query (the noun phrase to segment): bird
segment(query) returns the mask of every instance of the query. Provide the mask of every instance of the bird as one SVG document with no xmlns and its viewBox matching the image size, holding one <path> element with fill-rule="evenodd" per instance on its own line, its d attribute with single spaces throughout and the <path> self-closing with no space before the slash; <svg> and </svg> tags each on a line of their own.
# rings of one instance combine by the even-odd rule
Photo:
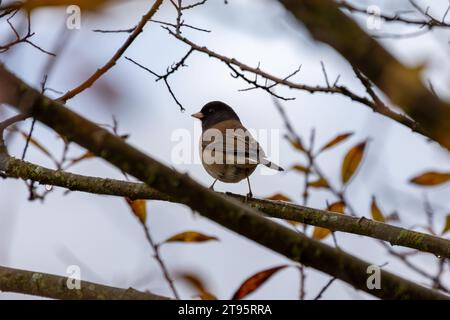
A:
<svg viewBox="0 0 450 320">
<path fill-rule="evenodd" d="M 235 111 L 230 106 L 223 102 L 219 101 L 211 101 L 204 105 L 200 111 L 191 115 L 191 116 L 200 120 L 202 127 L 202 133 L 200 139 L 200 157 L 202 164 L 205 169 L 215 180 L 209 188 L 214 190 L 214 186 L 217 180 L 227 183 L 237 183 L 246 178 L 248 186 L 248 193 L 246 198 L 252 198 L 253 194 L 251 188 L 249 176 L 254 172 L 259 163 L 277 171 L 284 171 L 283 168 L 272 162 L 267 159 L 264 151 L 259 144 L 252 136 L 248 130 L 244 127 Z"/>
</svg>

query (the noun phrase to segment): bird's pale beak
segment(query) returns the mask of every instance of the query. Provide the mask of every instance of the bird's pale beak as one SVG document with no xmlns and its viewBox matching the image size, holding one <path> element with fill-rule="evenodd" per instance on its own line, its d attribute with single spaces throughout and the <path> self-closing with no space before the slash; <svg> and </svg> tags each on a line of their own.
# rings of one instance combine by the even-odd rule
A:
<svg viewBox="0 0 450 320">
<path fill-rule="evenodd" d="M 200 119 L 200 120 L 204 118 L 204 114 L 202 112 L 198 112 L 191 115 L 191 116 L 195 118 Z"/>
</svg>

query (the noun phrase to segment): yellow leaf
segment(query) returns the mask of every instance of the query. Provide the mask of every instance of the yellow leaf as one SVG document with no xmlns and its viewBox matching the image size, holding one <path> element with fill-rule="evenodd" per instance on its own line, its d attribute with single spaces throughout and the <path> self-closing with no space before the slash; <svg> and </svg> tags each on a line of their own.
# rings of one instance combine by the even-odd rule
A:
<svg viewBox="0 0 450 320">
<path fill-rule="evenodd" d="M 209 292 L 204 284 L 204 281 L 197 276 L 198 275 L 187 273 L 181 275 L 181 277 L 185 280 L 191 285 L 199 292 L 198 297 L 202 300 L 217 300 L 217 297 L 213 294 Z"/>
<path fill-rule="evenodd" d="M 449 181 L 450 179 L 450 173 L 438 172 L 430 171 L 422 174 L 411 179 L 410 182 L 414 184 L 425 186 L 433 186 L 445 183 Z"/>
<path fill-rule="evenodd" d="M 294 165 L 290 168 L 293 170 L 304 173 L 308 173 L 311 171 L 308 168 L 300 164 L 295 164 L 297 165 Z"/>
<path fill-rule="evenodd" d="M 277 193 L 273 195 L 265 198 L 265 199 L 269 200 L 280 201 L 292 202 L 292 200 L 288 197 L 280 193 Z"/>
<path fill-rule="evenodd" d="M 449 231 L 450 229 L 450 215 L 449 213 L 446 217 L 446 222 L 442 232 L 442 235 Z"/>
<path fill-rule="evenodd" d="M 373 220 L 381 222 L 385 222 L 385 218 L 384 215 L 378 206 L 376 200 L 375 196 L 372 197 L 371 209 L 371 213 Z"/>
<path fill-rule="evenodd" d="M 141 223 L 145 224 L 146 220 L 147 212 L 146 205 L 146 201 L 141 199 L 136 200 L 132 200 L 128 198 L 125 198 L 135 216 L 139 219 Z"/>
<path fill-rule="evenodd" d="M 289 141 L 294 148 L 295 149 L 299 151 L 300 151 L 304 152 L 305 150 L 303 146 L 301 141 L 299 140 L 293 141 L 289 140 Z"/>
<path fill-rule="evenodd" d="M 331 140 L 322 147 L 319 151 L 320 152 L 324 151 L 331 148 L 347 139 L 348 138 L 354 133 L 350 132 L 348 133 L 340 134 L 333 139 Z"/>
<path fill-rule="evenodd" d="M 358 168 L 360 164 L 363 157 L 365 148 L 368 141 L 364 141 L 351 148 L 347 153 L 342 164 L 341 173 L 341 179 L 344 185 L 348 182 L 354 174 Z"/>
<path fill-rule="evenodd" d="M 311 182 L 308 183 L 308 186 L 316 188 L 329 188 L 329 184 L 323 177 L 315 181 Z"/>
<path fill-rule="evenodd" d="M 286 221 L 293 226 L 296 226 L 294 227 L 301 225 L 302 223 L 297 221 L 291 220 L 284 220 Z"/>
<path fill-rule="evenodd" d="M 331 231 L 328 229 L 320 227 L 314 227 L 313 234 L 312 233 L 312 238 L 317 240 L 321 240 L 325 238 L 330 234 L 331 234 Z"/>
<path fill-rule="evenodd" d="M 237 300 L 242 299 L 259 288 L 263 284 L 272 276 L 277 272 L 289 266 L 287 265 L 283 265 L 261 271 L 246 279 L 235 293 L 232 298 L 232 300 Z"/>
<path fill-rule="evenodd" d="M 327 207 L 327 210 L 333 212 L 344 214 L 345 209 L 346 207 L 344 202 L 340 201 L 333 203 Z"/>
<path fill-rule="evenodd" d="M 219 241 L 217 237 L 205 235 L 201 233 L 194 231 L 187 231 L 175 235 L 170 237 L 166 240 L 165 239 L 164 243 L 173 242 L 203 242 L 208 241 L 215 240 Z"/>
<path fill-rule="evenodd" d="M 109 1 L 106 0 L 27 0 L 22 7 L 28 10 L 32 10 L 40 7 L 44 7 L 63 6 L 75 5 L 79 6 L 81 10 L 96 10 L 103 6 L 103 5 Z"/>
</svg>

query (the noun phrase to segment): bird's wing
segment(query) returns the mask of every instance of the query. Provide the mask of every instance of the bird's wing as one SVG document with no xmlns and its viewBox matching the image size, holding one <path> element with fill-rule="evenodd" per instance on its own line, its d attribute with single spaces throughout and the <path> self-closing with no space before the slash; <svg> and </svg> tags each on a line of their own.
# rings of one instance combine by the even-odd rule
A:
<svg viewBox="0 0 450 320">
<path fill-rule="evenodd" d="M 234 164 L 241 166 L 256 165 L 263 162 L 266 158 L 264 151 L 259 144 L 245 128 L 226 129 L 225 132 L 221 132 L 221 136 L 215 136 L 213 141 L 202 141 L 203 150 L 207 150 L 219 155 L 219 158 L 223 156 L 223 161 L 228 164 Z"/>
</svg>

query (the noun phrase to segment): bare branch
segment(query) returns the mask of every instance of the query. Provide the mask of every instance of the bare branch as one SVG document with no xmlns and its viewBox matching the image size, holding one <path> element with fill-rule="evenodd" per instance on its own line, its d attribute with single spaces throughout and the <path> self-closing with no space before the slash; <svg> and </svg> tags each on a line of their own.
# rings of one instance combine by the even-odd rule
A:
<svg viewBox="0 0 450 320">
<path fill-rule="evenodd" d="M 70 290 L 66 284 L 69 279 L 65 277 L 38 272 L 16 269 L 0 266 L 0 291 L 5 292 L 13 292 L 38 296 L 56 299 L 77 300 L 168 300 L 168 298 L 157 295 L 151 293 L 138 291 L 132 288 L 124 289 L 112 287 L 85 281 L 80 282 L 81 289 Z"/>
<path fill-rule="evenodd" d="M 450 27 L 450 24 L 444 22 L 449 8 L 446 12 L 441 20 L 439 20 L 424 12 L 415 2 L 411 1 L 410 2 L 417 11 L 422 14 L 428 19 L 424 20 L 418 19 L 413 19 L 402 16 L 401 13 L 395 13 L 390 15 L 382 13 L 376 16 L 386 21 L 391 22 L 398 22 L 407 24 L 416 25 L 422 27 L 426 26 L 429 30 L 436 27 Z M 367 10 L 361 7 L 357 7 L 351 4 L 346 1 L 337 1 L 338 6 L 346 9 L 350 11 L 350 12 L 354 12 L 367 15 L 372 15 Z"/>
<path fill-rule="evenodd" d="M 315 39 L 326 43 L 333 47 L 348 60 L 351 64 L 359 69 L 379 87 L 390 99 L 392 103 L 403 109 L 409 116 L 421 125 L 429 137 L 450 151 L 450 138 L 448 127 L 450 120 L 450 104 L 435 97 L 422 82 L 420 70 L 414 68 L 410 68 L 404 65 L 393 56 L 379 43 L 369 35 L 354 21 L 342 12 L 333 0 L 279 0 L 293 15 L 298 21 L 303 23 Z"/>
<path fill-rule="evenodd" d="M 450 297 L 434 290 L 426 288 L 415 283 L 383 270 L 380 274 L 382 290 L 370 290 L 366 284 L 366 270 L 371 264 L 345 252 L 334 248 L 289 229 L 260 215 L 257 210 L 219 194 L 201 185 L 189 177 L 166 166 L 127 144 L 126 142 L 70 110 L 57 101 L 51 100 L 30 87 L 0 65 L 0 87 L 5 89 L 0 92 L 0 103 L 7 103 L 24 113 L 29 113 L 39 121 L 75 142 L 129 174 L 170 197 L 177 198 L 194 210 L 219 224 L 295 261 L 314 268 L 349 283 L 354 287 L 384 299 L 450 299 Z M 438 238 L 434 241 L 446 241 Z M 399 237 L 396 241 L 405 239 Z M 430 239 L 431 235 L 423 238 Z M 4 156 L 0 162 L 4 163 Z M 441 250 L 447 246 L 440 246 Z"/>
<path fill-rule="evenodd" d="M 181 103 L 176 97 L 168 81 L 168 77 L 172 74 L 176 72 L 180 67 L 186 66 L 185 63 L 186 60 L 190 55 L 193 51 L 193 49 L 190 49 L 178 62 L 173 64 L 170 68 L 166 68 L 168 69 L 164 75 L 160 75 L 132 59 L 128 57 L 124 58 L 128 60 L 134 64 L 155 76 L 157 81 L 163 80 L 169 92 L 176 103 L 179 107 L 181 112 L 182 111 L 186 110 L 185 109 Z"/>
<path fill-rule="evenodd" d="M 161 4 L 162 4 L 162 0 L 155 0 L 155 2 L 149 10 L 141 19 L 137 26 L 133 30 L 127 39 L 124 43 L 115 53 L 108 62 L 101 67 L 86 80 L 81 84 L 75 88 L 67 92 L 57 100 L 65 102 L 90 87 L 103 75 L 110 69 L 115 65 L 120 58 L 131 45 L 143 30 L 146 24 L 154 15 L 158 10 Z"/>
<path fill-rule="evenodd" d="M 335 231 L 344 232 L 366 236 L 386 241 L 392 245 L 403 246 L 445 257 L 450 258 L 450 240 L 398 227 L 364 218 L 354 217 L 298 205 L 292 203 L 252 198 L 246 202 L 250 206 L 257 209 L 271 217 L 295 221 L 325 228 Z M 0 163 L 0 169 L 8 177 L 34 180 L 42 184 L 58 186 L 74 191 L 79 191 L 107 195 L 126 197 L 133 199 L 147 199 L 167 201 L 177 203 L 185 203 L 182 197 L 173 197 L 153 189 L 142 183 L 131 182 L 87 176 L 47 168 L 0 154 L 3 159 Z M 245 202 L 245 197 L 239 195 L 227 193 L 226 195 L 240 201 Z"/>
<path fill-rule="evenodd" d="M 336 279 L 337 278 L 331 278 L 327 283 L 320 291 L 317 295 L 313 300 L 318 300 L 322 297 L 323 293 L 327 290 Z"/>
<path fill-rule="evenodd" d="M 296 69 L 292 74 L 284 78 L 280 78 L 272 75 L 260 69 L 259 67 L 255 68 L 247 65 L 233 58 L 226 57 L 211 50 L 204 46 L 197 45 L 188 39 L 179 34 L 177 34 L 168 28 L 164 28 L 172 35 L 189 46 L 197 52 L 201 52 L 209 56 L 221 61 L 229 67 L 233 66 L 233 73 L 238 68 L 244 72 L 249 72 L 259 76 L 268 81 L 272 81 L 273 85 L 261 85 L 256 83 L 256 81 L 245 77 L 243 73 L 237 73 L 236 75 L 256 87 L 267 91 L 272 95 L 284 100 L 288 100 L 293 99 L 275 95 L 271 89 L 276 85 L 283 85 L 289 88 L 306 91 L 312 94 L 317 92 L 318 93 L 340 94 L 362 104 L 379 113 L 394 120 L 416 132 L 431 138 L 420 126 L 417 122 L 406 116 L 398 113 L 385 106 L 383 107 L 377 104 L 369 98 L 362 96 L 356 94 L 346 87 L 341 85 L 337 85 L 338 77 L 335 82 L 335 85 L 330 87 L 312 86 L 296 83 L 289 80 L 291 77 L 299 72 L 300 68 Z"/>
</svg>

